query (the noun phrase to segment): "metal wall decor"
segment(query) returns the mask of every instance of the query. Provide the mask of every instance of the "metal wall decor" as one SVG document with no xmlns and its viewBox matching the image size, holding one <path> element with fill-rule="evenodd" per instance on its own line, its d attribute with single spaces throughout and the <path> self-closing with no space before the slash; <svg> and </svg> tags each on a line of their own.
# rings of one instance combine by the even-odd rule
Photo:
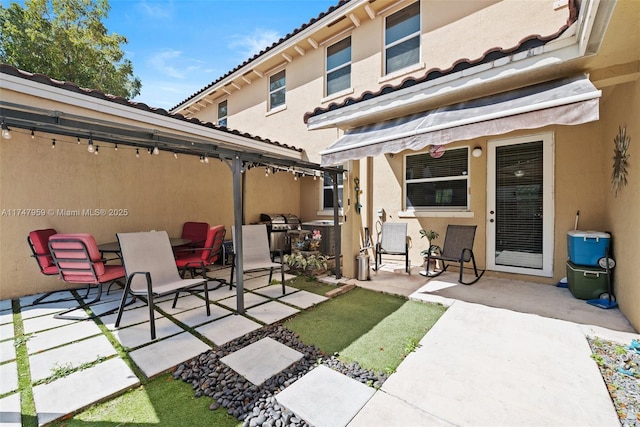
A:
<svg viewBox="0 0 640 427">
<path fill-rule="evenodd" d="M 613 164 L 611 188 L 617 198 L 618 193 L 627 184 L 628 164 L 628 160 L 630 156 L 628 152 L 630 142 L 630 138 L 626 133 L 626 127 L 621 126 L 618 133 L 614 139 L 614 149 Z"/>
</svg>

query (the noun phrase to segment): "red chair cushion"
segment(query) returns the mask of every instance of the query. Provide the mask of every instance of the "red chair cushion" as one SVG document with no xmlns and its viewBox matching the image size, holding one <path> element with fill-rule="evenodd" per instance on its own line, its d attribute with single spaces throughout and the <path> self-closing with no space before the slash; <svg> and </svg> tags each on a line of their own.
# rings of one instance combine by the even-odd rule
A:
<svg viewBox="0 0 640 427">
<path fill-rule="evenodd" d="M 96 279 L 91 271 L 92 265 L 99 282 L 102 283 L 101 277 L 105 274 L 105 266 L 95 240 L 92 235 L 85 233 L 70 233 L 68 234 L 57 234 L 50 237 L 50 249 L 58 260 L 58 265 L 64 280 L 71 283 L 96 283 Z M 74 261 L 64 261 L 69 259 Z"/>
<path fill-rule="evenodd" d="M 194 243 L 202 244 L 206 240 L 209 229 L 209 224 L 205 222 L 184 222 L 182 232 L 181 238 L 190 240 Z"/>
<path fill-rule="evenodd" d="M 58 233 L 55 229 L 44 229 L 40 230 L 34 230 L 29 233 L 29 239 L 32 245 L 38 262 L 44 274 L 57 274 L 57 268 L 55 268 L 53 260 L 50 253 L 48 245 L 50 237 Z M 54 265 L 53 269 L 49 268 Z"/>
</svg>

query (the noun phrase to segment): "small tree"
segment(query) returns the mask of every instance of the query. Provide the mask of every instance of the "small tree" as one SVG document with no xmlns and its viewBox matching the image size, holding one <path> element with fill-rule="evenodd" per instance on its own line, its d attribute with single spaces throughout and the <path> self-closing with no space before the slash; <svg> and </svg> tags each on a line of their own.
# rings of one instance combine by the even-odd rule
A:
<svg viewBox="0 0 640 427">
<path fill-rule="evenodd" d="M 141 81 L 133 75 L 133 65 L 125 56 L 120 46 L 127 43 L 127 38 L 117 34 L 108 34 L 102 20 L 106 18 L 110 9 L 108 0 L 26 0 L 24 8 L 15 2 L 6 7 L 0 6 L 0 61 L 29 72 L 44 74 L 51 78 L 74 83 L 81 87 L 99 90 L 106 93 L 131 99 L 140 93 Z"/>
</svg>

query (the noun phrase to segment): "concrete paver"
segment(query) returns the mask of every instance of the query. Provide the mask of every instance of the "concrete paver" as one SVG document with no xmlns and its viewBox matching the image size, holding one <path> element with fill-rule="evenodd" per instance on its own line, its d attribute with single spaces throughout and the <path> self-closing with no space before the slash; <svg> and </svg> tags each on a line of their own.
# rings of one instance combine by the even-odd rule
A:
<svg viewBox="0 0 640 427">
<path fill-rule="evenodd" d="M 222 345 L 232 340 L 240 337 L 255 330 L 259 329 L 262 325 L 242 316 L 233 314 L 235 315 L 228 316 L 196 328 L 196 331 L 210 340 L 217 345 Z"/>
<path fill-rule="evenodd" d="M 172 307 L 173 303 L 173 298 L 158 303 L 154 305 L 159 308 L 166 313 L 172 315 L 188 310 L 199 307 L 205 307 L 205 300 L 195 295 L 188 295 L 183 297 L 178 298 L 175 309 Z"/>
<path fill-rule="evenodd" d="M 193 327 L 201 325 L 232 314 L 232 311 L 226 309 L 211 303 L 210 308 L 210 316 L 207 317 L 206 310 L 200 307 L 173 315 L 174 318 L 188 326 Z"/>
<path fill-rule="evenodd" d="M 335 427 L 346 426 L 374 394 L 374 389 L 322 365 L 315 368 L 281 392 L 276 395 L 276 400 L 282 405 L 315 427 Z"/>
<path fill-rule="evenodd" d="M 265 381 L 288 367 L 295 362 L 303 358 L 303 354 L 284 345 L 270 338 L 264 338 L 260 340 L 228 355 L 222 358 L 221 361 L 228 366 L 251 382 L 256 385 L 260 385 Z"/>
<path fill-rule="evenodd" d="M 0 342 L 0 363 L 3 363 L 7 361 L 12 360 L 16 358 L 15 345 L 15 340 L 8 340 Z"/>
<path fill-rule="evenodd" d="M 299 310 L 284 304 L 275 301 L 271 301 L 264 304 L 252 307 L 246 311 L 247 315 L 260 321 L 266 324 L 271 324 L 291 316 L 299 312 Z"/>
<path fill-rule="evenodd" d="M 0 382 L 0 394 L 4 394 L 18 389 L 18 372 L 17 363 L 13 361 L 0 365 L 0 378 L 2 379 Z"/>
<path fill-rule="evenodd" d="M 0 427 L 22 427 L 22 422 L 21 405 L 19 393 L 15 393 L 0 399 Z"/>
<path fill-rule="evenodd" d="M 268 301 L 270 299 L 257 295 L 257 294 L 245 292 L 244 295 L 244 307 L 248 308 Z M 234 310 L 237 308 L 237 303 L 236 296 L 217 301 L 218 303 Z"/>
<path fill-rule="evenodd" d="M 123 328 L 116 329 L 112 332 L 114 336 L 120 343 L 123 347 L 132 349 L 152 341 L 151 334 L 150 322 L 146 322 Z M 155 319 L 156 340 L 180 333 L 184 330 L 172 321 L 164 317 L 160 317 Z"/>
<path fill-rule="evenodd" d="M 14 337 L 15 335 L 14 327 L 13 323 L 9 323 L 1 325 L 0 326 L 0 340 L 3 340 Z"/>
<path fill-rule="evenodd" d="M 260 288 L 255 290 L 254 292 L 271 298 L 278 298 L 283 297 L 282 286 L 279 284 L 275 285 L 271 285 Z M 299 289 L 293 287 L 285 286 L 285 295 L 290 294 L 298 290 Z"/>
<path fill-rule="evenodd" d="M 63 319 L 54 319 L 52 315 L 45 315 L 43 316 L 34 317 L 28 318 L 23 320 L 23 333 L 26 334 L 43 331 L 62 326 L 66 324 L 70 324 L 78 322 L 77 320 Z"/>
<path fill-rule="evenodd" d="M 287 295 L 278 299 L 280 301 L 304 309 L 308 308 L 312 306 L 320 303 L 327 300 L 329 298 L 307 291 L 303 290 Z"/>
<path fill-rule="evenodd" d="M 76 368 L 83 364 L 94 362 L 99 358 L 104 357 L 108 357 L 116 354 L 115 348 L 104 335 L 99 335 L 94 337 L 50 350 L 37 353 L 31 356 L 29 360 L 31 373 L 31 378 L 33 382 L 47 378 L 54 374 L 56 369 L 65 368 Z"/>
<path fill-rule="evenodd" d="M 34 334 L 28 339 L 26 344 L 29 354 L 31 354 L 61 345 L 65 344 L 96 335 L 101 334 L 101 331 L 95 323 L 91 321 L 82 321 L 69 324 L 63 324 L 63 326 Z"/>
<path fill-rule="evenodd" d="M 210 349 L 210 347 L 199 339 L 187 332 L 184 332 L 179 334 L 130 352 L 130 356 L 146 376 L 150 378 L 198 355 Z"/>
<path fill-rule="evenodd" d="M 50 383 L 37 386 L 33 388 L 33 395 L 37 412 L 38 424 L 42 425 L 88 406 L 95 402 L 139 384 L 139 380 L 122 359 L 115 358 L 103 362 L 87 369 L 75 372 L 66 377 L 58 379 Z"/>
</svg>

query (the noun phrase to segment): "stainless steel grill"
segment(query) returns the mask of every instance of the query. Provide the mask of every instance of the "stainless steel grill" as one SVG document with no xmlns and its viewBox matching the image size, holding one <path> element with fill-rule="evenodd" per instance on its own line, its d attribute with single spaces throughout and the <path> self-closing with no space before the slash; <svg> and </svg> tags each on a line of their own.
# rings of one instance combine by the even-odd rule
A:
<svg viewBox="0 0 640 427">
<path fill-rule="evenodd" d="M 270 250 L 273 252 L 283 251 L 283 253 L 290 253 L 291 249 L 290 241 L 287 236 L 287 231 L 298 228 L 300 224 L 300 220 L 298 216 L 291 214 L 260 214 L 260 222 L 267 224 L 267 228 L 269 236 Z"/>
</svg>

